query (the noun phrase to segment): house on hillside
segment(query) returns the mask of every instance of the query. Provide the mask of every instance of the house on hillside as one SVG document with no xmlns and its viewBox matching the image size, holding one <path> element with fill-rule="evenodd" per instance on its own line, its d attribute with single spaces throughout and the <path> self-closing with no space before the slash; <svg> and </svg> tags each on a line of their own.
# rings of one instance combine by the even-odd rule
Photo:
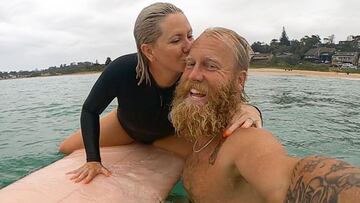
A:
<svg viewBox="0 0 360 203">
<path fill-rule="evenodd" d="M 273 54 L 269 53 L 263 53 L 255 52 L 252 56 L 251 60 L 254 61 L 271 61 L 271 60 L 273 56 Z"/>
<path fill-rule="evenodd" d="M 351 35 L 349 36 L 348 36 L 346 41 L 339 41 L 339 43 L 340 45 L 351 44 L 351 43 L 355 45 L 360 48 L 360 35 L 354 36 L 355 35 Z"/>
<path fill-rule="evenodd" d="M 274 56 L 277 58 L 283 58 L 281 59 L 292 57 L 293 55 L 293 53 L 287 52 L 280 52 L 282 53 L 278 53 Z"/>
<path fill-rule="evenodd" d="M 357 44 L 359 49 L 360 47 L 360 35 L 356 35 L 358 36 L 354 36 L 353 39 Z"/>
<path fill-rule="evenodd" d="M 77 65 L 79 67 L 88 67 L 93 65 L 93 63 L 91 62 L 78 62 Z"/>
<path fill-rule="evenodd" d="M 320 47 L 318 48 L 313 48 L 306 52 L 304 56 L 304 60 L 317 63 L 330 63 L 332 59 L 332 57 L 335 53 L 335 48 Z"/>
<path fill-rule="evenodd" d="M 359 63 L 359 53 L 357 52 L 338 52 L 334 54 L 332 58 L 332 65 L 335 66 L 341 67 L 342 66 L 345 64 L 349 64 L 353 66 L 357 66 Z"/>
</svg>

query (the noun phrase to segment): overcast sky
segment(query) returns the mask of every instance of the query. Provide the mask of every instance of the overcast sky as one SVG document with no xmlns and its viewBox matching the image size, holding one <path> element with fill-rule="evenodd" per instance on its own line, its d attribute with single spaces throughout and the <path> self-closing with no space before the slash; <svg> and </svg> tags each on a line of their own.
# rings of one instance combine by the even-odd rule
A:
<svg viewBox="0 0 360 203">
<path fill-rule="evenodd" d="M 45 69 L 51 66 L 58 66 L 75 62 L 87 61 L 104 63 L 108 56 L 113 59 L 123 54 L 135 52 L 135 43 L 132 32 L 135 19 L 142 8 L 156 1 L 144 0 L 0 0 L 0 71 Z M 289 39 L 299 39 L 307 35 L 318 34 L 322 39 L 334 33 L 336 42 L 340 40 L 346 40 L 347 35 L 360 35 L 360 0 L 354 0 L 262 0 L 196 0 L 192 1 L 168 0 L 183 10 L 187 16 L 193 28 L 195 37 L 199 35 L 207 26 L 221 26 L 233 29 L 245 37 L 251 43 L 258 41 L 268 43 L 275 38 L 279 39 L 284 25 Z"/>
</svg>

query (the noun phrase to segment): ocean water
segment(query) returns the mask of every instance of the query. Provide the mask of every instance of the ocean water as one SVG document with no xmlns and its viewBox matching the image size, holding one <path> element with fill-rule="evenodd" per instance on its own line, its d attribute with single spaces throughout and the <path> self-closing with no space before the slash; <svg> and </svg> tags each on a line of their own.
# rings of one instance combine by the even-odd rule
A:
<svg viewBox="0 0 360 203">
<path fill-rule="evenodd" d="M 246 91 L 252 102 L 262 110 L 264 121 L 264 127 L 273 132 L 284 145 L 291 155 L 302 156 L 315 154 L 335 157 L 349 162 L 360 167 L 360 80 L 296 76 L 250 75 L 246 85 Z M 99 74 L 88 74 L 86 75 L 75 75 L 7 80 L 0 80 L 0 188 L 5 186 L 22 177 L 63 157 L 57 150 L 60 142 L 79 127 L 79 119 L 82 104 Z M 172 194 L 182 194 L 181 186 L 178 185 Z M 115 101 L 106 109 L 105 113 L 116 107 Z"/>
</svg>

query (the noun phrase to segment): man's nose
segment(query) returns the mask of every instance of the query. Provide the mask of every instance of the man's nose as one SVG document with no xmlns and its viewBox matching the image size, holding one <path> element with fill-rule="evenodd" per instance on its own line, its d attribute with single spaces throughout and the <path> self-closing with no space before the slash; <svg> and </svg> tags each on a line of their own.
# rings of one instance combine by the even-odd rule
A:
<svg viewBox="0 0 360 203">
<path fill-rule="evenodd" d="M 188 76 L 189 79 L 193 81 L 196 81 L 201 82 L 203 80 L 203 76 L 202 72 L 197 64 L 194 68 L 193 66 L 193 70 L 192 68 L 191 71 Z"/>
</svg>

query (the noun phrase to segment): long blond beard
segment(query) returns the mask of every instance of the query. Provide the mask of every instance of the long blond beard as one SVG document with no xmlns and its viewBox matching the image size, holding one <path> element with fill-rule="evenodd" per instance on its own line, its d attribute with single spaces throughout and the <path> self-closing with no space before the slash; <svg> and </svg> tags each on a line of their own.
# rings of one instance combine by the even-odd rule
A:
<svg viewBox="0 0 360 203">
<path fill-rule="evenodd" d="M 191 141 L 193 141 L 205 136 L 211 137 L 215 135 L 221 135 L 236 111 L 237 104 L 242 100 L 236 90 L 236 80 L 233 79 L 217 90 L 209 92 L 207 86 L 203 84 L 189 81 L 180 83 L 177 88 L 175 93 L 175 97 L 173 101 L 173 107 L 170 113 L 173 124 L 176 130 L 176 135 L 182 136 Z M 186 99 L 191 88 L 194 88 L 208 95 L 208 102 L 203 105 L 192 102 L 188 102 Z"/>
</svg>

